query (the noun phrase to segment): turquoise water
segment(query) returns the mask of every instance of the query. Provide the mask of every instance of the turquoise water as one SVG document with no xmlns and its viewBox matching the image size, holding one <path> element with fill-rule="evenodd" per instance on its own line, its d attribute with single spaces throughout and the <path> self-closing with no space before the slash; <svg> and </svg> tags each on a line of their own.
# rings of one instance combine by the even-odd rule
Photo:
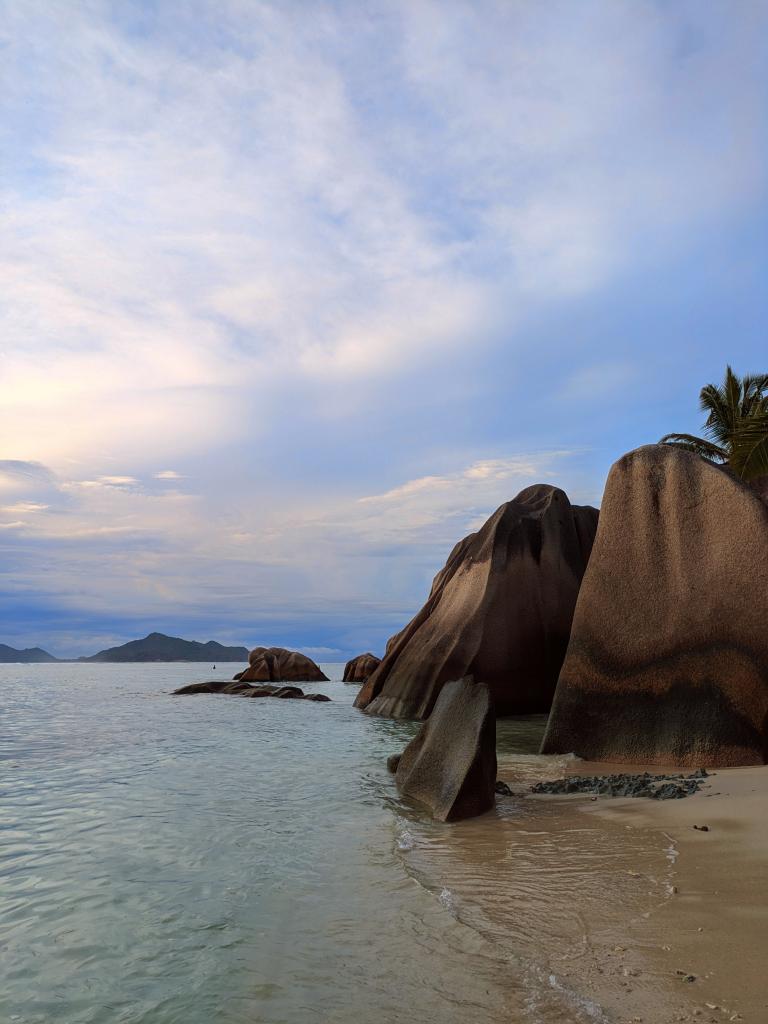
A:
<svg viewBox="0 0 768 1024">
<path fill-rule="evenodd" d="M 428 823 L 399 803 L 384 761 L 413 735 L 413 725 L 366 717 L 350 706 L 357 689 L 339 682 L 342 665 L 324 666 L 333 682 L 306 686 L 332 696 L 332 703 L 242 700 L 208 695 L 172 699 L 168 692 L 187 681 L 233 674 L 229 664 L 210 674 L 196 666 L 174 665 L 0 666 L 2 713 L 0 732 L 0 1021 L 24 1024 L 213 1024 L 301 1024 L 417 1020 L 425 1022 L 570 1021 L 583 1018 L 533 978 L 508 944 L 468 923 L 457 910 L 462 880 L 445 858 L 458 837 L 470 882 L 479 874 L 471 864 L 471 831 Z M 501 740 L 506 751 L 534 749 L 542 723 L 511 725 Z"/>
</svg>

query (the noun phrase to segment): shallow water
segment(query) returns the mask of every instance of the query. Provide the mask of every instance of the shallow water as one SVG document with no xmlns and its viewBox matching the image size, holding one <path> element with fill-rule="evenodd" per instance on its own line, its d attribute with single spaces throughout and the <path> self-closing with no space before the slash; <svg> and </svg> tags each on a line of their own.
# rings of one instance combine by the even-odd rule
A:
<svg viewBox="0 0 768 1024">
<path fill-rule="evenodd" d="M 168 691 L 194 679 L 231 676 L 232 664 L 211 673 L 177 665 L 0 666 L 0 1020 L 32 1024 L 211 1024 L 298 1024 L 360 1022 L 569 1022 L 601 1016 L 551 969 L 558 956 L 573 960 L 601 927 L 605 906 L 627 900 L 626 864 L 649 851 L 558 818 L 552 806 L 504 798 L 491 816 L 453 826 L 430 823 L 398 800 L 384 761 L 413 735 L 414 725 L 366 717 L 350 707 L 357 688 L 339 683 L 342 666 L 323 666 L 334 681 L 305 687 L 327 693 L 334 702 L 250 701 L 207 695 L 172 699 Z M 542 720 L 500 724 L 499 759 L 514 776 L 542 769 L 534 756 Z M 568 899 L 577 886 L 587 899 Z"/>
</svg>

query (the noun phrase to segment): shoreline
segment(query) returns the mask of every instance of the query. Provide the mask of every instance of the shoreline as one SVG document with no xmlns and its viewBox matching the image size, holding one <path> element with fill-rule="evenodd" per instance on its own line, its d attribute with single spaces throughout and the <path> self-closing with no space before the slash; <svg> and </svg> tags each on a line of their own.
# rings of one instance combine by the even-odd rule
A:
<svg viewBox="0 0 768 1024">
<path fill-rule="evenodd" d="M 645 832 L 655 834 L 668 859 L 669 869 L 661 901 L 648 894 L 650 906 L 640 914 L 631 911 L 625 918 L 623 942 L 596 944 L 573 981 L 580 994 L 595 1001 L 616 1024 L 675 1024 L 682 1021 L 763 1023 L 768 1017 L 768 980 L 765 975 L 765 941 L 768 936 L 768 766 L 714 769 L 700 792 L 681 800 L 662 801 L 647 799 L 525 794 L 523 804 L 546 804 L 567 821 L 574 815 L 590 826 L 623 831 L 629 837 Z M 565 775 L 601 775 L 615 772 L 634 773 L 635 767 L 573 760 L 565 765 Z M 628 873 L 639 891 L 659 882 L 657 865 L 641 863 Z M 502 766 L 499 777 L 515 786 L 514 766 Z"/>
</svg>

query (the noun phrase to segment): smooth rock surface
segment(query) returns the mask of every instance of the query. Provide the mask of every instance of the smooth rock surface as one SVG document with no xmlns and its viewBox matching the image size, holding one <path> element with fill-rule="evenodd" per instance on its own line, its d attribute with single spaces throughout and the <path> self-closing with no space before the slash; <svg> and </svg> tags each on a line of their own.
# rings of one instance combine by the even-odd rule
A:
<svg viewBox="0 0 768 1024">
<path fill-rule="evenodd" d="M 380 664 L 381 659 L 369 652 L 357 656 L 346 663 L 342 682 L 361 683 L 365 682 Z"/>
<path fill-rule="evenodd" d="M 482 814 L 494 805 L 497 762 L 495 715 L 488 687 L 469 677 L 448 682 L 442 689 L 430 717 L 404 751 L 396 767 L 395 780 L 400 793 L 428 807 L 435 819 L 442 821 L 453 821 Z"/>
<path fill-rule="evenodd" d="M 668 446 L 652 445 L 631 452 L 614 464 L 608 477 L 597 536 L 577 604 L 570 641 L 542 747 L 544 753 L 574 753 L 589 760 L 686 766 L 729 766 L 761 764 L 768 759 L 768 508 L 752 489 L 699 456 Z"/>
<path fill-rule="evenodd" d="M 435 578 L 426 604 L 407 626 L 389 640 L 384 659 L 357 696 L 356 706 L 372 714 L 400 718 L 427 718 L 444 683 L 471 674 L 488 684 L 497 713 L 503 715 L 548 712 L 568 641 L 573 611 L 599 519 L 596 508 L 572 506 L 563 490 L 549 485 L 534 485 L 500 507 L 481 529 L 458 543 Z"/>
<path fill-rule="evenodd" d="M 301 653 L 275 647 L 268 648 L 256 647 L 249 653 L 249 667 L 238 676 L 241 682 L 302 682 L 329 681 L 327 677 L 312 659 Z"/>
</svg>

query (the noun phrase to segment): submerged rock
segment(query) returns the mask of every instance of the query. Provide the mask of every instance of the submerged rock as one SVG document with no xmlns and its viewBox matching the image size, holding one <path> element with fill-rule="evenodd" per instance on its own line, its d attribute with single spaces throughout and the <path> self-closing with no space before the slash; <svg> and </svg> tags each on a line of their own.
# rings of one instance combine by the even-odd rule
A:
<svg viewBox="0 0 768 1024">
<path fill-rule="evenodd" d="M 299 688 L 294 686 L 254 685 L 240 681 L 216 680 L 190 684 L 173 691 L 172 695 L 222 694 L 254 699 L 272 697 L 279 699 L 300 699 L 323 702 L 331 700 L 326 695 L 318 693 L 306 694 Z"/>
<path fill-rule="evenodd" d="M 329 681 L 327 677 L 312 659 L 301 653 L 275 647 L 270 648 L 256 647 L 249 653 L 249 667 L 239 674 L 239 680 L 245 682 L 302 682 Z"/>
<path fill-rule="evenodd" d="M 598 513 L 595 508 L 572 506 L 563 490 L 545 484 L 523 490 L 514 500 L 502 505 L 477 533 L 469 535 L 454 547 L 444 568 L 435 577 L 428 600 L 414 619 L 388 642 L 384 659 L 357 695 L 356 706 L 376 715 L 423 719 L 429 715 L 445 683 L 471 674 L 488 685 L 498 715 L 548 712 L 568 641 L 574 606 L 595 535 Z"/>
<path fill-rule="evenodd" d="M 497 764 L 495 716 L 488 687 L 469 678 L 447 682 L 442 689 L 429 718 L 405 749 L 396 767 L 396 785 L 401 794 L 427 806 L 436 820 L 453 821 L 482 814 L 493 806 Z"/>
<path fill-rule="evenodd" d="M 381 661 L 378 657 L 369 652 L 364 654 L 359 655 L 347 662 L 344 672 L 343 678 L 343 682 L 357 683 L 361 683 L 366 681 L 379 665 Z"/>
<path fill-rule="evenodd" d="M 588 760 L 655 764 L 730 766 L 764 763 L 768 755 L 768 508 L 755 492 L 726 471 L 691 453 L 662 444 L 638 449 L 619 460 L 609 474 L 595 543 L 576 607 L 571 636 L 542 747 L 544 753 L 574 753 Z"/>
</svg>

